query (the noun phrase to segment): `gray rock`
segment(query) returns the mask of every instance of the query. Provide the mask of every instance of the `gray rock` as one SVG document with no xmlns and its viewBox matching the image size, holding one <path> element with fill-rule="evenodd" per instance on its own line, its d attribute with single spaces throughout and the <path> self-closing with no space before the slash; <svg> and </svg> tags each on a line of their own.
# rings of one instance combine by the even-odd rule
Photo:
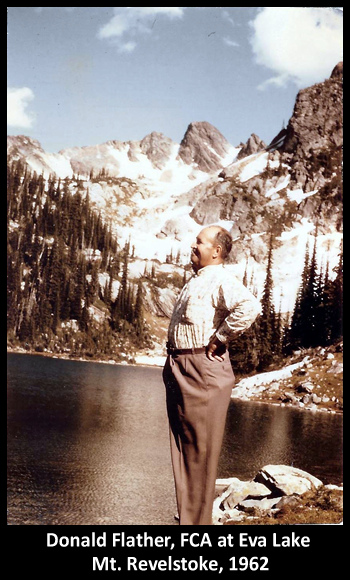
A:
<svg viewBox="0 0 350 580">
<path fill-rule="evenodd" d="M 282 465 L 267 465 L 259 471 L 254 480 L 265 485 L 274 493 L 280 493 L 281 495 L 302 494 L 309 490 L 317 488 L 322 485 L 322 481 L 302 470 L 293 467 Z"/>
<path fill-rule="evenodd" d="M 320 492 L 334 509 L 342 508 L 342 487 L 329 485 L 325 486 L 319 479 L 300 469 L 284 465 L 265 465 L 257 474 L 252 481 L 242 481 L 237 478 L 221 479 L 216 481 L 216 489 L 219 494 L 214 501 L 213 510 L 213 525 L 222 525 L 232 522 L 238 522 L 246 517 L 251 518 L 274 515 L 286 507 L 294 508 L 300 504 L 302 494 L 323 486 Z M 330 494 L 333 489 L 339 489 L 339 497 Z"/>
<path fill-rule="evenodd" d="M 239 152 L 237 156 L 237 160 L 241 159 L 247 156 L 251 155 L 260 151 L 266 148 L 266 145 L 264 141 L 259 138 L 256 134 L 252 133 L 246 143 Z"/>
<path fill-rule="evenodd" d="M 311 393 L 314 387 L 314 385 L 310 382 L 303 382 L 305 383 L 300 383 L 300 384 L 296 386 L 296 391 L 299 393 Z"/>
<path fill-rule="evenodd" d="M 276 504 L 276 498 L 268 498 L 266 497 L 260 500 L 249 499 L 244 500 L 238 504 L 237 509 L 257 516 L 262 515 L 266 515 Z"/>
<path fill-rule="evenodd" d="M 230 145 L 224 136 L 217 129 L 207 122 L 193 122 L 188 127 L 184 137 L 180 144 L 179 153 L 179 157 L 187 164 L 195 163 L 200 170 L 209 173 L 216 170 L 222 169 L 221 159 L 228 153 Z"/>
<path fill-rule="evenodd" d="M 294 495 L 284 496 L 277 501 L 277 503 L 275 499 L 275 505 L 274 503 L 273 508 L 278 509 L 278 510 L 283 508 L 286 506 L 292 507 L 296 507 L 300 502 L 300 496 L 293 494 Z"/>
<path fill-rule="evenodd" d="M 221 497 L 221 502 L 223 509 L 232 509 L 243 500 L 248 499 L 260 498 L 270 495 L 270 490 L 263 484 L 253 481 L 241 481 L 234 477 L 232 481 Z"/>
</svg>

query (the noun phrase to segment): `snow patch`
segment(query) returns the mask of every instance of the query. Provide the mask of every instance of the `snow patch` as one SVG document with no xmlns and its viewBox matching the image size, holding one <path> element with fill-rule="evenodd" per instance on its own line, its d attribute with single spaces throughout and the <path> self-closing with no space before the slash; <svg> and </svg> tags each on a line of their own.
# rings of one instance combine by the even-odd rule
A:
<svg viewBox="0 0 350 580">
<path fill-rule="evenodd" d="M 287 195 L 290 200 L 299 203 L 305 199 L 317 193 L 318 191 L 319 190 L 315 190 L 305 193 L 302 188 L 298 189 L 292 190 L 287 190 Z"/>
<path fill-rule="evenodd" d="M 240 174 L 240 179 L 242 183 L 258 175 L 263 172 L 266 168 L 267 163 L 268 159 L 268 152 L 253 154 L 243 159 L 243 161 L 245 164 Z"/>
<path fill-rule="evenodd" d="M 287 175 L 283 180 L 274 187 L 271 187 L 266 194 L 266 198 L 276 199 L 279 196 L 275 195 L 281 190 L 286 188 L 290 180 L 290 175 Z"/>
<path fill-rule="evenodd" d="M 304 366 L 308 361 L 310 357 L 305 357 L 302 361 L 285 367 L 279 370 L 259 374 L 242 379 L 237 384 L 235 388 L 233 389 L 231 397 L 234 398 L 248 397 L 253 390 L 255 394 L 264 390 L 268 384 L 290 378 L 294 371 Z"/>
</svg>

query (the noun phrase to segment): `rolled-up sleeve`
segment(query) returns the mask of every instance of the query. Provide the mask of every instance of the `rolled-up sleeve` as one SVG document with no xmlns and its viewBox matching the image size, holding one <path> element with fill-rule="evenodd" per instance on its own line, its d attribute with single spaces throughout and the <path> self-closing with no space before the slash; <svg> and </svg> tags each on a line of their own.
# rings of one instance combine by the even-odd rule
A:
<svg viewBox="0 0 350 580">
<path fill-rule="evenodd" d="M 237 337 L 249 328 L 254 322 L 261 312 L 261 305 L 257 298 L 239 281 L 237 279 L 230 285 L 225 284 L 220 287 L 220 292 L 226 308 L 229 312 L 217 330 L 215 334 L 218 339 L 225 344 L 229 341 Z"/>
</svg>

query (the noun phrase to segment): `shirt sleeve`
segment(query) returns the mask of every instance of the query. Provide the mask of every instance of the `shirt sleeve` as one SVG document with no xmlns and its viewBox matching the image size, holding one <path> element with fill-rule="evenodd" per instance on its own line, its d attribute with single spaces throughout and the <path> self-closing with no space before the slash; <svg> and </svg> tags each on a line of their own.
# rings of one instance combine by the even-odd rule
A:
<svg viewBox="0 0 350 580">
<path fill-rule="evenodd" d="M 253 323 L 261 312 L 261 305 L 257 298 L 239 281 L 236 279 L 231 284 L 225 283 L 220 286 L 220 299 L 224 302 L 225 306 L 229 313 L 218 328 L 215 334 L 218 339 L 226 345 L 229 341 L 237 337 L 249 328 Z"/>
</svg>

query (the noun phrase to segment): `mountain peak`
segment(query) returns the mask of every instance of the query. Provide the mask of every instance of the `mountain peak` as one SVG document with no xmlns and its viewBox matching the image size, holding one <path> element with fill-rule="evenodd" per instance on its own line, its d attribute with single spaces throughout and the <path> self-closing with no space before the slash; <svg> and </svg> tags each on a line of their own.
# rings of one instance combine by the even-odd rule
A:
<svg viewBox="0 0 350 580">
<path fill-rule="evenodd" d="M 246 143 L 239 152 L 237 156 L 237 160 L 238 160 L 262 150 L 266 148 L 266 146 L 265 142 L 258 137 L 255 133 L 252 133 L 250 137 L 248 139 Z"/>
<path fill-rule="evenodd" d="M 289 157 L 289 162 L 293 167 L 293 174 L 301 187 L 308 182 L 308 187 L 314 188 L 314 173 L 320 173 L 320 162 L 323 158 L 324 152 L 328 151 L 330 156 L 341 155 L 341 148 L 343 144 L 343 103 L 342 78 L 343 65 L 341 61 L 334 68 L 330 77 L 324 81 L 313 85 L 299 91 L 295 104 L 293 114 L 289 121 L 286 131 L 286 136 L 281 150 Z M 340 168 L 340 156 L 339 158 L 339 170 Z"/>
<path fill-rule="evenodd" d="M 172 150 L 173 144 L 172 140 L 161 133 L 153 131 L 142 139 L 140 143 L 140 147 L 141 151 L 145 154 L 155 167 L 161 169 L 169 158 Z"/>
<path fill-rule="evenodd" d="M 16 151 L 22 155 L 26 155 L 34 150 L 38 151 L 43 152 L 41 145 L 38 140 L 29 137 L 24 135 L 18 135 L 16 136 L 7 136 L 7 142 L 8 152 L 13 156 Z"/>
<path fill-rule="evenodd" d="M 226 157 L 232 147 L 220 131 L 208 122 L 204 121 L 200 122 L 194 122 L 190 123 L 180 144 L 179 156 L 186 164 L 195 163 L 201 171 L 212 172 L 222 168 L 222 158 Z"/>
<path fill-rule="evenodd" d="M 329 78 L 333 78 L 341 80 L 343 79 L 343 62 L 341 61 L 335 66 L 331 74 L 331 77 Z"/>
</svg>

